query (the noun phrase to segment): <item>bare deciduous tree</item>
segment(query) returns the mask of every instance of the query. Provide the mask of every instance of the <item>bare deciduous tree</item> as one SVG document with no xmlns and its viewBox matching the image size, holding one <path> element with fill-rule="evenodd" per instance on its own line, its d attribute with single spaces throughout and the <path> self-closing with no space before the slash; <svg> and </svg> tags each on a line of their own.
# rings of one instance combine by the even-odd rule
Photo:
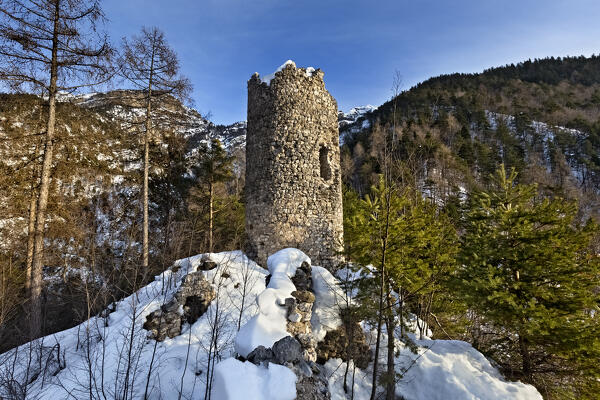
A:
<svg viewBox="0 0 600 400">
<path fill-rule="evenodd" d="M 121 75 L 132 85 L 137 89 L 144 91 L 146 111 L 144 118 L 145 122 L 143 168 L 143 192 L 142 196 L 143 210 L 142 266 L 146 272 L 149 261 L 149 241 L 148 237 L 149 225 L 148 199 L 149 195 L 149 171 L 150 165 L 149 154 L 150 142 L 152 138 L 153 120 L 153 113 L 157 108 L 158 102 L 166 96 L 172 96 L 181 100 L 186 99 L 191 89 L 190 81 L 179 74 L 180 66 L 177 55 L 167 42 L 164 33 L 155 27 L 147 28 L 143 27 L 140 35 L 134 36 L 129 40 L 123 39 L 123 51 L 119 63 Z"/>
<path fill-rule="evenodd" d="M 105 34 L 98 31 L 98 23 L 102 20 L 103 14 L 98 0 L 42 0 L 36 1 L 8 0 L 0 3 L 0 81 L 13 90 L 27 89 L 32 90 L 40 89 L 48 95 L 47 103 L 48 109 L 44 146 L 44 152 L 36 207 L 31 279 L 31 337 L 38 337 L 42 332 L 41 298 L 42 286 L 42 270 L 44 259 L 44 236 L 46 213 L 52 168 L 57 96 L 60 92 L 73 92 L 81 88 L 104 82 L 110 78 L 111 72 L 109 61 L 112 52 Z"/>
</svg>

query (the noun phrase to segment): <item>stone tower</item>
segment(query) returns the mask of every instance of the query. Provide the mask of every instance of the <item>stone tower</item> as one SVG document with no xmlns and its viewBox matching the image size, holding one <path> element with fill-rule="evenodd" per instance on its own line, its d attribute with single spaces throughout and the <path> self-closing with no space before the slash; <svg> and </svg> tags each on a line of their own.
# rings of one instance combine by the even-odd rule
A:
<svg viewBox="0 0 600 400">
<path fill-rule="evenodd" d="M 246 149 L 246 230 L 248 237 L 248 255 L 265 267 L 267 257 L 282 248 L 295 247 L 309 255 L 314 264 L 332 268 L 341 260 L 340 252 L 343 247 L 343 223 L 337 102 L 325 88 L 322 71 L 309 68 L 297 68 L 293 62 L 289 61 L 272 76 L 261 79 L 256 72 L 248 82 L 248 113 Z"/>
</svg>

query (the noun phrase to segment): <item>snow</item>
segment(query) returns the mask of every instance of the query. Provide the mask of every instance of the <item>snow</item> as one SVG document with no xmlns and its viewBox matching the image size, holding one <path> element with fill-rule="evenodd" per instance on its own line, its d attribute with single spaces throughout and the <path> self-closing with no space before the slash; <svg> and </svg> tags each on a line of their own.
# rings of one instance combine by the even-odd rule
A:
<svg viewBox="0 0 600 400">
<path fill-rule="evenodd" d="M 533 386 L 518 382 L 506 381 L 484 356 L 467 343 L 462 341 L 442 340 L 416 340 L 419 347 L 418 354 L 413 353 L 397 341 L 397 347 L 401 349 L 395 360 L 396 372 L 404 376 L 396 386 L 396 396 L 410 400 L 542 400 L 542 396 Z M 343 388 L 343 380 L 346 363 L 339 359 L 331 359 L 324 365 L 329 377 L 329 386 L 332 400 L 347 399 Z M 367 371 L 356 369 L 354 380 L 354 399 L 359 400 L 369 399 L 371 388 L 370 380 L 372 372 L 370 367 Z M 385 369 L 385 345 L 381 359 Z M 353 366 L 351 362 L 350 369 L 350 377 Z"/>
<path fill-rule="evenodd" d="M 215 375 L 212 395 L 215 400 L 261 400 L 265 399 L 278 400 L 293 400 L 296 396 L 295 384 L 296 382 L 296 376 L 289 368 L 272 363 L 267 366 L 257 366 L 249 362 L 242 362 L 233 358 L 229 358 L 218 364 L 215 368 Z"/>
<path fill-rule="evenodd" d="M 174 265 L 136 293 L 110 306 L 106 312 L 75 327 L 27 344 L 0 355 L 0 376 L 8 376 L 12 364 L 16 366 L 13 377 L 18 384 L 29 381 L 27 398 L 46 399 L 107 397 L 126 397 L 171 400 L 182 398 L 201 398 L 205 391 L 209 366 L 207 350 L 211 347 L 212 328 L 218 323 L 220 333 L 216 346 L 216 362 L 213 369 L 212 398 L 219 400 L 290 400 L 296 397 L 296 376 L 289 368 L 272 363 L 259 366 L 235 359 L 237 354 L 244 357 L 259 345 L 270 347 L 278 340 L 287 336 L 284 301 L 295 289 L 291 279 L 304 261 L 310 263 L 309 257 L 298 249 L 283 249 L 269 257 L 267 262 L 271 279 L 265 288 L 266 271 L 238 251 L 199 255 L 176 261 Z M 416 334 L 409 333 L 418 347 L 415 354 L 403 342 L 396 340 L 395 369 L 401 378 L 396 386 L 396 395 L 407 400 L 498 400 L 502 399 L 541 400 L 541 396 L 533 386 L 505 380 L 488 359 L 466 342 L 447 340 L 416 339 Z M 157 309 L 172 297 L 186 274 L 196 270 L 205 256 L 219 264 L 216 269 L 202 272 L 217 291 L 217 296 L 204 315 L 191 325 L 185 324 L 180 335 L 162 342 L 155 342 L 142 327 L 147 315 Z M 313 289 L 316 295 L 311 323 L 316 340 L 322 339 L 327 331 L 340 325 L 339 310 L 353 301 L 341 288 L 338 280 L 325 268 L 312 266 Z M 347 364 L 338 359 L 326 361 L 325 371 L 332 400 L 347 399 L 342 383 Z M 369 399 L 372 368 L 372 364 L 365 370 L 356 369 L 353 382 L 351 364 L 349 380 L 356 400 Z M 374 346 L 375 330 L 368 323 L 362 323 L 368 344 Z M 251 278 L 247 298 L 242 298 L 241 285 L 245 276 Z M 345 281 L 359 274 L 348 269 L 337 273 Z M 385 369 L 386 345 L 380 351 L 381 367 Z M 412 318 L 407 325 L 416 330 L 416 318 Z M 0 384 L 0 398 L 6 397 L 5 389 Z M 380 341 L 387 343 L 385 328 Z M 238 319 L 242 325 L 238 333 Z M 128 366 L 132 372 L 126 376 Z M 27 372 L 28 363 L 33 369 Z"/>
<path fill-rule="evenodd" d="M 296 66 L 295 62 L 291 60 L 287 60 L 287 61 L 277 68 L 273 73 L 266 75 L 265 76 L 261 78 L 261 82 L 266 83 L 268 86 L 274 78 L 276 73 L 277 73 L 283 70 L 286 66 L 291 65 L 295 68 L 296 68 Z M 307 67 L 305 70 L 305 76 L 307 77 L 311 77 L 316 70 L 312 67 Z"/>
<path fill-rule="evenodd" d="M 148 332 L 142 328 L 147 315 L 161 306 L 174 294 L 186 274 L 195 270 L 202 260 L 203 254 L 176 261 L 174 266 L 157 276 L 154 281 L 134 294 L 109 307 L 106 318 L 97 316 L 75 327 L 24 345 L 0 355 L 0 374 L 6 373 L 5 366 L 10 367 L 14 359 L 17 366 L 14 377 L 17 382 L 33 381 L 27 388 L 33 399 L 62 399 L 71 394 L 71 398 L 89 398 L 91 375 L 94 398 L 101 398 L 103 390 L 111 397 L 122 397 L 124 389 L 128 391 L 130 398 L 143 398 L 149 369 L 152 362 L 149 384 L 149 399 L 177 400 L 182 389 L 183 398 L 199 398 L 204 394 L 207 371 L 207 350 L 210 346 L 211 328 L 217 315 L 222 332 L 217 345 L 219 359 L 234 356 L 233 339 L 236 331 L 242 300 L 241 287 L 243 276 L 250 276 L 252 285 L 247 288 L 246 306 L 242 311 L 242 324 L 250 319 L 257 311 L 256 296 L 264 290 L 266 271 L 238 251 L 208 254 L 219 266 L 215 269 L 203 272 L 205 276 L 218 290 L 218 298 L 213 301 L 204 315 L 191 325 L 185 324 L 180 335 L 162 342 L 156 342 L 147 338 Z M 31 379 L 32 373 L 27 374 L 28 357 L 31 353 L 34 359 L 31 366 L 44 365 L 36 379 Z M 132 367 L 127 386 L 124 385 L 126 366 Z M 230 278 L 224 278 L 220 275 L 227 270 Z M 0 398 L 5 395 L 0 385 Z M 42 357 L 38 355 L 37 349 L 41 349 Z M 131 342 L 131 353 L 127 351 Z"/>
<path fill-rule="evenodd" d="M 272 73 L 267 75 L 262 78 L 261 77 L 261 82 L 265 83 L 268 85 L 270 85 L 271 80 L 274 78 L 276 73 L 282 71 L 287 65 L 291 65 L 296 68 L 296 64 L 292 60 L 288 60 L 280 66 Z"/>
<path fill-rule="evenodd" d="M 530 126 L 537 135 L 542 139 L 543 145 L 543 157 L 547 171 L 552 171 L 551 160 L 550 147 L 552 143 L 555 143 L 555 136 L 559 133 L 566 134 L 572 136 L 576 141 L 580 142 L 589 137 L 588 133 L 572 128 L 567 128 L 563 126 L 553 125 L 538 121 L 532 121 Z M 496 130 L 500 123 L 506 124 L 512 134 L 517 134 L 515 116 L 485 110 L 486 116 L 491 129 Z M 570 160 L 571 175 L 579 184 L 583 184 L 584 180 L 582 175 L 578 169 L 582 165 Z M 574 156 L 574 154 L 566 154 L 568 159 Z M 502 147 L 500 150 L 502 155 Z"/>
<path fill-rule="evenodd" d="M 327 269 L 317 266 L 312 266 L 313 289 L 315 293 L 315 302 L 313 305 L 313 311 L 311 319 L 312 333 L 317 341 L 321 341 L 325 336 L 328 330 L 333 330 L 341 325 L 341 321 L 339 317 L 339 310 L 347 306 L 349 300 L 339 285 L 337 280 Z"/>
<path fill-rule="evenodd" d="M 467 343 L 462 341 L 430 340 L 416 341 L 421 347 L 419 353 L 418 368 L 410 368 L 405 375 L 401 385 L 397 386 L 396 393 L 408 399 L 420 400 L 447 399 L 484 399 L 491 400 L 512 399 L 543 400 L 541 396 L 534 387 L 520 382 L 506 382 L 499 373 L 484 356 Z M 409 352 L 405 350 L 400 356 L 407 356 Z M 412 360 L 417 357 L 408 357 Z"/>
<path fill-rule="evenodd" d="M 351 109 L 346 113 L 344 113 L 344 116 L 350 119 L 356 120 L 360 117 L 364 116 L 365 114 L 370 113 L 376 110 L 379 107 L 368 104 L 367 105 L 354 107 Z"/>
<path fill-rule="evenodd" d="M 339 128 L 342 130 L 347 129 L 351 126 L 350 133 L 356 133 L 362 130 L 367 129 L 371 127 L 371 123 L 367 118 L 367 114 L 371 113 L 377 109 L 377 107 L 370 105 L 363 106 L 358 106 L 351 109 L 347 112 L 339 111 Z M 356 123 L 360 122 L 360 124 Z"/>
<path fill-rule="evenodd" d="M 257 296 L 257 301 L 259 312 L 245 325 L 241 328 L 236 337 L 235 344 L 235 349 L 241 356 L 246 357 L 253 350 L 260 345 L 270 348 L 277 341 L 289 335 L 286 329 L 287 324 L 286 311 L 283 306 L 286 298 L 292 297 L 291 293 L 296 289 L 290 278 L 294 276 L 297 268 L 305 261 L 310 263 L 310 258 L 298 249 L 287 248 L 279 251 L 268 257 L 267 264 L 271 277 L 267 289 Z"/>
</svg>

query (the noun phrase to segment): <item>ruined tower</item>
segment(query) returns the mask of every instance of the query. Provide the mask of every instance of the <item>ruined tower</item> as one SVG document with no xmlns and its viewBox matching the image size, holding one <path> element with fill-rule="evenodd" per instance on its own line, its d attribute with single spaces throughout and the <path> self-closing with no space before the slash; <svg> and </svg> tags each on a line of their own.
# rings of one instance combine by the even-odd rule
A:
<svg viewBox="0 0 600 400">
<path fill-rule="evenodd" d="M 262 79 L 256 72 L 248 82 L 248 114 L 246 148 L 246 229 L 248 237 L 248 255 L 264 267 L 268 256 L 285 247 L 295 247 L 306 253 L 315 264 L 331 268 L 339 262 L 343 236 L 341 177 L 337 103 L 325 88 L 322 71 L 309 68 L 297 68 L 293 62 L 289 61 L 273 75 Z"/>
</svg>

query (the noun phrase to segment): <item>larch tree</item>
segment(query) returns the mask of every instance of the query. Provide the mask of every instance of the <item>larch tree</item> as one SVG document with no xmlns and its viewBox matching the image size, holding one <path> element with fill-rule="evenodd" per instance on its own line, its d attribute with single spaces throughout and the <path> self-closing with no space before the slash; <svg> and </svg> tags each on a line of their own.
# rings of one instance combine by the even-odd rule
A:
<svg viewBox="0 0 600 400">
<path fill-rule="evenodd" d="M 43 154 L 35 212 L 30 215 L 35 216 L 30 281 L 31 337 L 38 337 L 42 332 L 42 308 L 41 303 L 42 283 L 42 272 L 44 261 L 44 240 L 46 215 L 53 164 L 53 155 L 55 135 L 57 94 L 64 92 L 71 93 L 83 88 L 106 82 L 111 76 L 110 60 L 112 53 L 107 36 L 98 29 L 104 17 L 98 0 L 39 0 L 35 1 L 7 0 L 0 2 L 0 81 L 7 87 L 15 91 L 27 90 L 34 92 L 42 91 L 47 97 L 46 105 L 48 109 L 43 144 Z"/>
<path fill-rule="evenodd" d="M 139 35 L 135 35 L 129 40 L 123 38 L 122 52 L 119 62 L 120 73 L 124 79 L 136 89 L 144 92 L 145 96 L 144 134 L 143 139 L 143 171 L 142 194 L 143 221 L 142 234 L 142 267 L 146 272 L 149 262 L 149 181 L 150 159 L 150 144 L 155 126 L 158 126 L 157 112 L 160 108 L 160 102 L 168 96 L 181 100 L 187 99 L 191 89 L 191 82 L 180 74 L 180 64 L 176 53 L 169 45 L 163 32 L 156 27 L 143 27 Z"/>
</svg>

